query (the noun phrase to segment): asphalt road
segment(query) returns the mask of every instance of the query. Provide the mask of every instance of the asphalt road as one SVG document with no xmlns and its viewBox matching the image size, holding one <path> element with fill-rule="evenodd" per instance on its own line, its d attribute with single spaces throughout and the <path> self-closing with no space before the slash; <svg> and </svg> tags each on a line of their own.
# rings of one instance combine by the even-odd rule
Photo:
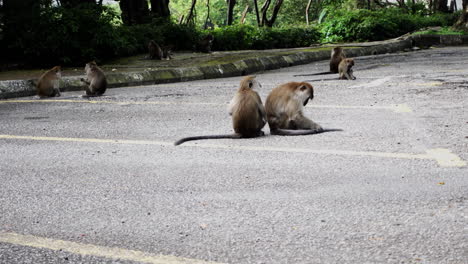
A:
<svg viewBox="0 0 468 264">
<path fill-rule="evenodd" d="M 307 115 L 326 128 L 340 128 L 345 131 L 306 136 L 290 137 L 270 136 L 266 127 L 267 136 L 253 139 L 200 141 L 175 147 L 171 144 L 180 137 L 232 132 L 226 106 L 237 88 L 241 77 L 108 90 L 105 96 L 89 100 L 78 98 L 79 92 L 64 93 L 55 100 L 41 100 L 31 97 L 0 102 L 0 263 L 201 263 L 205 261 L 232 263 L 467 263 L 468 255 L 468 164 L 468 67 L 468 47 L 454 47 L 356 58 L 355 81 L 336 80 L 337 75 L 317 76 L 294 76 L 327 70 L 327 61 L 256 74 L 262 86 L 259 92 L 263 100 L 276 85 L 284 82 L 309 80 L 315 88 L 315 98 L 306 109 Z"/>
</svg>

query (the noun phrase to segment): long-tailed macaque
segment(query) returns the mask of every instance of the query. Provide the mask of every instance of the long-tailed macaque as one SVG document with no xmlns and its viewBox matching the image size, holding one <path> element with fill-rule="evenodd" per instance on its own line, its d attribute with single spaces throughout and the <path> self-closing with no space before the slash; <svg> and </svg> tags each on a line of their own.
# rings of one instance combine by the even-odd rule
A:
<svg viewBox="0 0 468 264">
<path fill-rule="evenodd" d="M 344 59 L 340 62 L 338 67 L 339 73 L 339 78 L 342 79 L 354 80 L 357 78 L 353 75 L 353 71 L 352 67 L 354 66 L 354 59 L 350 58 L 346 59 Z"/>
<path fill-rule="evenodd" d="M 61 94 L 59 88 L 59 81 L 61 77 L 61 68 L 60 66 L 56 66 L 44 73 L 39 79 L 36 86 L 37 90 L 37 93 L 40 98 L 61 96 Z"/>
<path fill-rule="evenodd" d="M 312 85 L 306 82 L 288 82 L 273 89 L 271 93 L 268 96 L 265 105 L 267 119 L 270 129 L 272 135 L 304 135 L 313 134 L 331 131 L 342 131 L 339 129 L 323 129 L 321 126 L 304 116 L 303 108 L 308 102 L 314 98 L 314 91 Z"/>
<path fill-rule="evenodd" d="M 83 78 L 80 80 L 86 84 L 85 90 L 86 94 L 82 97 L 89 97 L 100 96 L 104 94 L 107 88 L 107 79 L 104 73 L 97 65 L 95 61 L 88 62 L 85 67 L 86 79 Z"/>
<path fill-rule="evenodd" d="M 161 60 L 163 57 L 163 51 L 159 45 L 153 40 L 151 40 L 148 44 L 148 50 L 149 54 L 148 58 L 150 59 L 154 59 Z"/>
<path fill-rule="evenodd" d="M 322 72 L 310 74 L 296 75 L 293 76 L 304 76 L 323 75 L 330 74 L 339 73 L 338 67 L 340 62 L 344 59 L 346 58 L 343 49 L 340 47 L 334 47 L 331 52 L 331 56 L 329 64 L 329 69 L 331 69 L 327 72 Z"/>
<path fill-rule="evenodd" d="M 238 90 L 231 101 L 229 107 L 229 113 L 232 117 L 232 123 L 235 134 L 220 135 L 198 136 L 183 138 L 175 142 L 174 145 L 179 145 L 187 141 L 206 139 L 216 139 L 229 138 L 233 139 L 244 138 L 249 138 L 262 136 L 265 134 L 262 130 L 266 123 L 265 111 L 260 97 L 257 92 L 253 90 L 261 86 L 254 76 L 247 76 L 242 79 Z"/>
<path fill-rule="evenodd" d="M 214 36 L 210 33 L 197 43 L 197 50 L 201 52 L 207 53 L 211 53 L 212 51 L 212 43 L 214 40 Z"/>
<path fill-rule="evenodd" d="M 338 67 L 341 61 L 346 58 L 346 57 L 342 48 L 340 47 L 336 47 L 332 49 L 330 63 L 330 72 L 333 73 L 339 73 L 339 71 Z"/>
</svg>

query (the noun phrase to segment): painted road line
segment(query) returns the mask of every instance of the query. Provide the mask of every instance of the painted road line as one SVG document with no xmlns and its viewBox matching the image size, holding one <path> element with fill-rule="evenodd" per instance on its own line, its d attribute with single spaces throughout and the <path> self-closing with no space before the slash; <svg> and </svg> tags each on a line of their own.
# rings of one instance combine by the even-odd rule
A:
<svg viewBox="0 0 468 264">
<path fill-rule="evenodd" d="M 357 156 L 363 156 L 381 158 L 391 158 L 417 160 L 427 160 L 436 161 L 440 167 L 465 167 L 467 163 L 448 149 L 433 149 L 427 150 L 425 154 L 403 153 L 382 152 L 362 151 L 336 150 L 328 150 L 279 147 L 240 146 L 215 144 L 192 143 L 187 143 L 178 147 L 189 147 L 215 149 L 225 149 L 236 150 L 270 152 L 304 153 L 330 155 Z M 0 139 L 23 140 L 53 141 L 70 142 L 79 142 L 119 144 L 146 145 L 173 146 L 173 142 L 159 141 L 135 140 L 118 140 L 104 139 L 82 138 L 43 137 L 6 135 L 0 135 Z"/>
<path fill-rule="evenodd" d="M 199 102 L 175 102 L 153 101 L 147 101 L 143 102 L 135 101 L 120 101 L 90 100 L 81 100 L 59 99 L 38 99 L 34 100 L 0 100 L 0 104 L 9 103 L 72 103 L 104 104 L 127 105 L 205 105 L 222 106 L 226 106 L 229 104 L 221 103 Z M 380 106 L 356 106 L 334 105 L 311 105 L 306 107 L 317 108 L 325 108 L 348 109 L 367 109 L 390 110 L 399 113 L 403 113 L 412 112 L 412 109 L 408 105 L 404 104 L 394 104 L 396 105 Z"/>
<path fill-rule="evenodd" d="M 417 83 L 414 85 L 419 86 L 440 86 L 444 84 L 441 82 L 426 82 L 424 83 Z"/>
<path fill-rule="evenodd" d="M 347 109 L 368 109 L 377 110 L 375 109 L 384 110 L 389 110 L 393 111 L 397 113 L 407 113 L 412 112 L 412 110 L 408 105 L 404 104 L 394 104 L 396 105 L 382 106 L 348 106 L 342 105 L 344 106 L 336 105 L 313 105 L 307 106 L 305 107 L 318 108 L 328 108 Z"/>
<path fill-rule="evenodd" d="M 47 249 L 57 251 L 64 251 L 80 255 L 85 255 L 113 259 L 117 259 L 156 264 L 201 264 L 216 263 L 201 260 L 185 258 L 167 255 L 158 255 L 136 250 L 130 250 L 121 248 L 101 246 L 54 239 L 14 233 L 8 233 L 0 232 L 0 242 L 30 247 Z"/>
</svg>

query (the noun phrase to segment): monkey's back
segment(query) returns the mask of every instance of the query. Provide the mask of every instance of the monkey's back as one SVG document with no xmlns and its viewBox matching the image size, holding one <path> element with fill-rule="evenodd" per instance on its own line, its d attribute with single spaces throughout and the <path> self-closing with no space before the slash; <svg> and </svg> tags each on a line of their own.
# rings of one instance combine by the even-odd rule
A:
<svg viewBox="0 0 468 264">
<path fill-rule="evenodd" d="M 246 90 L 248 91 L 243 91 L 238 94 L 238 103 L 237 108 L 233 110 L 232 114 L 233 126 L 234 131 L 246 137 L 252 136 L 256 136 L 263 127 L 264 126 L 264 122 L 260 112 L 259 105 L 263 107 L 260 98 L 257 93 L 251 90 Z"/>
</svg>

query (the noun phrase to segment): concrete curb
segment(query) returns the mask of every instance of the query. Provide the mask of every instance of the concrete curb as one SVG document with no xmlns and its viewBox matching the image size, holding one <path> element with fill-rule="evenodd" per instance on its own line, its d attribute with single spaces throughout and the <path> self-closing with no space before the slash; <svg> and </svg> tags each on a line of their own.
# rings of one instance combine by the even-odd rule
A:
<svg viewBox="0 0 468 264">
<path fill-rule="evenodd" d="M 234 62 L 210 66 L 206 66 L 185 68 L 176 68 L 160 70 L 146 70 L 142 72 L 116 73 L 111 73 L 107 74 L 109 88 L 131 86 L 156 84 L 226 77 L 241 76 L 263 71 L 310 63 L 316 61 L 325 60 L 329 59 L 330 53 L 329 49 L 320 51 L 299 51 L 296 53 L 286 55 L 268 56 L 245 59 Z M 346 53 L 348 57 L 354 57 L 390 53 L 410 49 L 414 46 L 427 46 L 441 44 L 451 45 L 458 44 L 468 44 L 468 36 L 446 36 L 419 35 L 409 37 L 405 39 L 386 43 L 356 48 L 346 49 Z M 0 81 L 0 99 L 10 98 L 35 95 L 36 93 L 34 82 L 36 80 L 13 80 L 9 81 Z M 80 76 L 62 78 L 60 85 L 62 91 L 72 91 L 83 90 L 83 85 L 80 80 Z"/>
</svg>

